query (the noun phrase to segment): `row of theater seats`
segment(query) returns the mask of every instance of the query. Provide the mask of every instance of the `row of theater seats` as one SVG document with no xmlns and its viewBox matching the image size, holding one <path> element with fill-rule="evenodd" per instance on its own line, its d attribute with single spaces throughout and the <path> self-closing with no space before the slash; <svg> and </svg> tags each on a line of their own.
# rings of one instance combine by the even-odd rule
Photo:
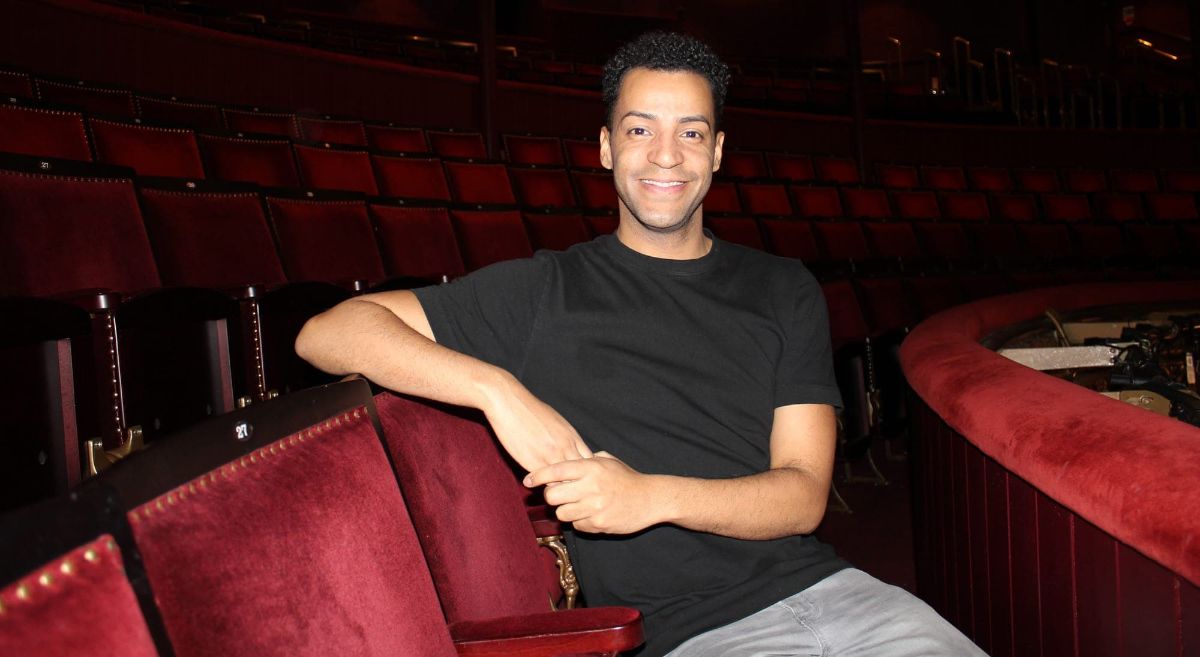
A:
<svg viewBox="0 0 1200 657">
<path fill-rule="evenodd" d="M 566 589 L 578 590 L 572 573 L 556 563 L 565 556 L 558 522 L 531 514 L 522 489 L 481 418 L 385 393 L 374 397 L 364 380 L 314 388 L 202 423 L 120 463 L 72 493 L 0 518 L 0 655 L 256 655 L 338 655 L 519 656 L 616 655 L 642 644 L 641 613 L 626 607 L 574 608 L 563 601 Z M 428 468 L 432 453 L 444 464 Z"/>
</svg>

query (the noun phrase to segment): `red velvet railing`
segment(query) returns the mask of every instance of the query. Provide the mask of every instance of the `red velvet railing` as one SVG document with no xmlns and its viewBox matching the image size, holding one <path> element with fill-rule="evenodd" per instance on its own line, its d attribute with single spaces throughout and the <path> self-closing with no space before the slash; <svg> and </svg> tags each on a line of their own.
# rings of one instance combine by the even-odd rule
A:
<svg viewBox="0 0 1200 657">
<path fill-rule="evenodd" d="M 997 329 L 1040 316 L 1047 307 L 1062 311 L 1118 303 L 1200 299 L 1200 282 L 1068 286 L 991 298 L 945 311 L 919 324 L 900 350 L 904 371 L 914 391 L 915 533 L 920 594 L 993 655 L 1178 655 L 1200 653 L 1200 429 L 1110 399 L 1079 386 L 1018 365 L 980 345 L 978 340 Z"/>
</svg>

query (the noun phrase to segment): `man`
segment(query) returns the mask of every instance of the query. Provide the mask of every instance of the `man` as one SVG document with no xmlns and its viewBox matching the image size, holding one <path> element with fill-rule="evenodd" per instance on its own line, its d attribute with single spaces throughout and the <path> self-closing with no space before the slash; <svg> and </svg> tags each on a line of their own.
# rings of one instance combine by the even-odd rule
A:
<svg viewBox="0 0 1200 657">
<path fill-rule="evenodd" d="M 358 372 L 391 389 L 483 410 L 506 451 L 527 471 L 526 486 L 541 487 L 561 520 L 573 523 L 572 550 L 584 594 L 591 605 L 629 604 L 643 610 L 648 642 L 639 655 L 918 654 L 970 654 L 975 647 L 917 599 L 851 568 L 810 536 L 824 514 L 832 469 L 839 395 L 833 378 L 826 312 L 818 284 L 800 263 L 721 242 L 702 229 L 702 202 L 720 162 L 725 135 L 717 128 L 729 71 L 705 45 L 683 35 L 652 33 L 624 46 L 606 65 L 604 91 L 609 117 L 600 132 L 600 159 L 614 174 L 621 218 L 616 233 L 567 250 L 494 265 L 448 285 L 359 297 L 309 321 L 296 343 L 300 355 L 330 373 Z"/>
</svg>

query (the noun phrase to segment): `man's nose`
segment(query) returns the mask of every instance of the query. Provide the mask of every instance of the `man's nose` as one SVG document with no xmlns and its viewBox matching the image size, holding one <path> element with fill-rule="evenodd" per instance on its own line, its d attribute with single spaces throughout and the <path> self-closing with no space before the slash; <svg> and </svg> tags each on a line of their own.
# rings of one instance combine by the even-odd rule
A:
<svg viewBox="0 0 1200 657">
<path fill-rule="evenodd" d="M 648 156 L 650 162 L 661 168 L 668 169 L 675 167 L 682 163 L 683 159 L 682 151 L 676 140 L 669 136 L 660 135 L 655 137 Z"/>
</svg>

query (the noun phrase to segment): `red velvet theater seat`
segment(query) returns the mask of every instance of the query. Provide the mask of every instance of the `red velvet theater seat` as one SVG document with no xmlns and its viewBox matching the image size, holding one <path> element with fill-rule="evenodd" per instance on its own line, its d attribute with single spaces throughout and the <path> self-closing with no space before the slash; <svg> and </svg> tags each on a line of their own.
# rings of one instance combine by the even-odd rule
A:
<svg viewBox="0 0 1200 657">
<path fill-rule="evenodd" d="M 823 222 L 819 221 L 812 224 L 813 231 L 818 243 L 821 247 L 819 259 L 812 264 L 820 265 L 824 268 L 840 272 L 853 270 L 856 266 L 873 258 L 874 256 L 860 222 Z"/>
<path fill-rule="evenodd" d="M 1047 221 L 1064 222 L 1070 223 L 1088 221 L 1092 219 L 1092 213 L 1088 197 L 1083 194 L 1042 194 L 1041 201 L 1043 212 L 1043 216 Z"/>
<path fill-rule="evenodd" d="M 472 271 L 500 261 L 533 256 L 533 250 L 520 213 L 514 210 L 453 210 L 451 214 L 467 270 Z"/>
<path fill-rule="evenodd" d="M 817 181 L 846 185 L 855 185 L 861 183 L 857 164 L 854 159 L 825 156 L 813 157 L 814 167 Z"/>
<path fill-rule="evenodd" d="M 1146 194 L 1146 199 L 1150 212 L 1150 217 L 1156 221 L 1179 221 L 1194 222 L 1200 219 L 1194 194 L 1163 192 L 1159 193 Z"/>
<path fill-rule="evenodd" d="M 576 202 L 570 179 L 565 169 L 555 167 L 549 168 L 542 166 L 508 166 L 508 173 L 521 205 L 528 208 L 568 208 L 576 206 Z"/>
<path fill-rule="evenodd" d="M 373 124 L 369 123 L 365 125 L 369 148 L 374 151 L 416 153 L 429 153 L 429 147 L 424 131 L 421 127 L 403 126 L 398 126 L 391 124 Z"/>
<path fill-rule="evenodd" d="M 143 119 L 167 125 L 191 128 L 197 130 L 220 130 L 224 128 L 224 122 L 220 107 L 214 104 L 195 101 L 182 100 L 175 97 L 161 97 L 137 95 L 135 101 L 138 107 L 138 115 Z"/>
<path fill-rule="evenodd" d="M 904 270 L 918 266 L 927 257 L 918 240 L 912 224 L 905 222 L 863 222 L 861 226 L 874 257 L 899 265 L 899 269 Z"/>
<path fill-rule="evenodd" d="M 615 213 L 607 213 L 598 215 L 588 214 L 584 216 L 584 220 L 588 227 L 589 231 L 593 237 L 614 233 L 618 227 L 619 223 L 619 219 Z"/>
<path fill-rule="evenodd" d="M 419 206 L 376 202 L 368 207 L 376 229 L 379 244 L 389 276 L 405 276 L 440 280 L 443 276 L 453 278 L 462 275 L 466 271 L 448 211 L 443 207 Z"/>
<path fill-rule="evenodd" d="M 361 196 L 329 192 L 320 194 L 308 193 L 294 196 L 272 195 L 266 198 L 267 210 L 277 238 L 282 263 L 290 281 L 321 281 L 340 284 L 376 283 L 385 278 L 383 265 L 365 203 Z"/>
<path fill-rule="evenodd" d="M 224 135 L 200 133 L 198 137 L 204 154 L 209 177 L 219 180 L 254 183 L 268 187 L 298 187 L 300 182 L 294 159 L 290 140 L 285 138 L 257 137 L 247 137 L 243 135 Z"/>
<path fill-rule="evenodd" d="M 370 158 L 379 184 L 379 190 L 382 195 L 403 198 L 449 201 L 451 196 L 444 169 L 439 159 L 419 157 L 395 156 L 372 154 Z"/>
<path fill-rule="evenodd" d="M 516 201 L 508 171 L 504 164 L 495 162 L 457 161 L 448 160 L 443 163 L 451 191 L 453 200 L 464 203 L 514 205 Z"/>
<path fill-rule="evenodd" d="M 739 151 L 727 149 L 723 151 L 722 160 L 716 175 L 721 177 L 737 179 L 751 179 L 768 177 L 769 173 L 761 151 Z"/>
<path fill-rule="evenodd" d="M 337 119 L 327 116 L 307 116 L 301 115 L 296 118 L 299 138 L 306 141 L 365 147 L 367 146 L 367 136 L 362 121 L 355 119 Z"/>
<path fill-rule="evenodd" d="M 771 176 L 791 182 L 808 182 L 816 178 L 812 159 L 809 155 L 769 152 L 765 154 Z"/>
<path fill-rule="evenodd" d="M 190 129 L 157 127 L 134 123 L 123 123 L 92 118 L 88 120 L 98 161 L 133 168 L 140 176 L 152 176 L 203 179 L 205 174 L 194 132 Z"/>
<path fill-rule="evenodd" d="M 820 258 L 820 248 L 812 228 L 812 222 L 796 220 L 763 218 L 759 221 L 767 240 L 768 250 L 776 255 L 787 257 L 796 258 L 806 263 L 815 262 Z"/>
<path fill-rule="evenodd" d="M 996 167 L 984 167 L 970 166 L 966 171 L 970 188 L 978 191 L 991 192 L 1007 192 L 1013 190 L 1013 180 L 1008 169 Z"/>
<path fill-rule="evenodd" d="M 933 221 L 943 218 L 937 195 L 931 191 L 895 191 L 890 193 L 891 198 L 896 208 L 896 216 L 903 219 L 921 221 Z M 846 190 L 846 194 L 852 191 L 858 192 L 859 199 L 858 203 L 862 208 L 862 212 L 872 212 L 871 218 L 883 219 L 890 215 L 883 214 L 887 207 L 886 199 L 881 190 Z"/>
<path fill-rule="evenodd" d="M 1070 262 L 1075 255 L 1073 242 L 1068 227 L 1063 224 L 1020 224 L 1016 226 L 1019 237 L 1028 253 L 1043 264 L 1050 266 L 1060 265 Z"/>
<path fill-rule="evenodd" d="M 17 71 L 0 69 L 0 95 L 7 97 L 32 98 L 36 97 L 32 78 L 29 74 Z"/>
<path fill-rule="evenodd" d="M 843 204 L 846 216 L 851 218 L 883 220 L 892 217 L 892 210 L 888 200 L 888 193 L 880 189 L 854 188 L 842 189 Z M 905 211 L 915 204 L 921 204 L 920 199 L 925 198 L 924 205 L 932 203 L 932 207 L 936 210 L 936 199 L 928 192 L 915 192 L 901 191 L 892 193 L 897 202 L 898 209 Z M 917 218 L 902 213 L 900 216 L 907 218 Z M 915 214 L 924 214 L 923 211 Z"/>
<path fill-rule="evenodd" d="M 1012 223 L 1017 222 L 1028 222 L 1037 221 L 1040 217 L 1040 212 L 1035 197 L 1030 194 L 1017 193 L 1007 194 L 996 193 L 991 195 L 992 207 L 993 211 L 992 215 L 995 220 Z"/>
<path fill-rule="evenodd" d="M 1095 195 L 1096 217 L 1101 220 L 1121 223 L 1145 220 L 1145 215 L 1141 195 L 1133 193 L 1104 193 Z"/>
<path fill-rule="evenodd" d="M 956 223 L 940 222 L 915 222 L 913 226 L 923 251 L 928 258 L 945 263 L 953 268 L 975 265 L 977 259 L 964 226 Z"/>
<path fill-rule="evenodd" d="M 297 136 L 299 132 L 295 115 L 291 113 L 262 111 L 257 108 L 247 109 L 223 108 L 222 112 L 227 129 L 238 132 L 262 135 L 272 135 L 292 138 Z"/>
<path fill-rule="evenodd" d="M 1164 190 L 1168 191 L 1200 193 L 1200 170 L 1176 169 L 1172 169 L 1163 172 Z"/>
<path fill-rule="evenodd" d="M 727 213 L 740 213 L 742 209 L 736 184 L 730 181 L 717 180 L 712 182 L 703 202 L 704 212 Z"/>
<path fill-rule="evenodd" d="M 1083 224 L 1070 227 L 1078 247 L 1079 255 L 1085 264 L 1096 267 L 1101 267 L 1124 263 L 1127 258 L 1127 253 L 1120 227 L 1113 225 L 1092 225 Z"/>
<path fill-rule="evenodd" d="M 1155 192 L 1159 190 L 1158 177 L 1153 169 L 1112 169 L 1110 173 L 1111 186 L 1113 191 L 1135 193 Z"/>
<path fill-rule="evenodd" d="M 505 134 L 503 138 L 508 161 L 514 164 L 537 165 L 556 167 L 563 167 L 565 163 L 561 141 L 556 137 L 528 135 L 515 135 Z"/>
<path fill-rule="evenodd" d="M 613 174 L 609 171 L 586 171 L 572 170 L 571 177 L 575 186 L 577 197 L 582 208 L 593 210 L 616 210 L 618 206 L 618 200 L 613 181 Z"/>
<path fill-rule="evenodd" d="M 475 132 L 459 132 L 427 130 L 426 135 L 432 151 L 435 155 L 445 158 L 486 158 L 487 154 L 482 135 Z"/>
<path fill-rule="evenodd" d="M 704 222 L 716 237 L 725 241 L 738 244 L 760 250 L 765 250 L 765 245 L 757 221 L 750 217 L 705 215 Z"/>
<path fill-rule="evenodd" d="M 839 218 L 843 216 L 842 204 L 838 189 L 834 187 L 824 187 L 792 186 L 789 189 L 795 213 L 798 217 L 809 218 L 828 219 Z"/>
<path fill-rule="evenodd" d="M 71 82 L 35 79 L 39 99 L 44 101 L 77 107 L 93 114 L 108 116 L 133 118 L 136 114 L 136 109 L 132 93 L 125 89 L 113 88 L 87 84 L 81 81 Z"/>
<path fill-rule="evenodd" d="M 942 191 L 962 191 L 967 189 L 967 181 L 963 168 L 955 166 L 921 166 L 921 175 L 925 188 Z"/>
<path fill-rule="evenodd" d="M 350 147 L 336 147 L 330 144 L 297 144 L 292 145 L 303 185 L 316 189 L 353 191 L 372 196 L 379 193 L 370 157 L 366 150 Z"/>
<path fill-rule="evenodd" d="M 1068 169 L 1061 172 L 1064 181 L 1065 191 L 1076 193 L 1092 193 L 1109 191 L 1109 184 L 1104 170 L 1084 169 Z"/>
<path fill-rule="evenodd" d="M 1013 174 L 1016 181 L 1016 188 L 1021 191 L 1038 193 L 1057 192 L 1062 189 L 1056 169 L 1014 169 Z"/>
<path fill-rule="evenodd" d="M 991 218 L 986 194 L 979 192 L 944 192 L 939 195 L 943 218 L 952 221 L 967 221 L 976 222 L 987 221 Z"/>
<path fill-rule="evenodd" d="M 1028 264 L 1031 259 L 1030 253 L 1026 249 L 1016 231 L 1016 227 L 1024 224 L 998 223 L 970 225 L 970 234 L 978 252 L 982 264 L 990 267 L 996 266 L 1002 269 L 1015 265 Z"/>
<path fill-rule="evenodd" d="M 885 188 L 894 189 L 913 189 L 921 186 L 916 167 L 909 165 L 887 164 L 878 164 L 876 170 L 877 182 Z"/>
<path fill-rule="evenodd" d="M 758 216 L 788 216 L 793 214 L 793 210 L 788 198 L 787 188 L 781 183 L 764 182 L 760 183 L 742 182 L 737 184 L 741 197 L 741 206 L 744 212 Z"/>
<path fill-rule="evenodd" d="M 24 104 L 0 101 L 0 152 L 17 153 L 45 157 L 87 161 L 93 159 L 82 114 L 77 112 L 35 107 Z"/>
<path fill-rule="evenodd" d="M 568 167 L 575 169 L 599 169 L 603 168 L 599 155 L 599 141 L 588 139 L 563 139 L 562 143 L 567 160 Z"/>
<path fill-rule="evenodd" d="M 568 210 L 564 211 L 547 210 L 540 212 L 525 212 L 524 217 L 533 249 L 564 250 L 575 244 L 588 241 L 592 238 L 582 215 L 575 211 Z"/>
<path fill-rule="evenodd" d="M 919 317 L 925 318 L 943 310 L 959 304 L 963 299 L 962 291 L 955 277 L 942 275 L 943 276 L 929 276 L 911 277 L 904 279 L 914 301 Z"/>
<path fill-rule="evenodd" d="M 61 496 L 0 517 L 0 654 L 60 657 L 79 655 L 153 657 L 172 653 L 150 590 L 121 505 L 111 491 L 96 488 L 69 497 Z"/>
</svg>

